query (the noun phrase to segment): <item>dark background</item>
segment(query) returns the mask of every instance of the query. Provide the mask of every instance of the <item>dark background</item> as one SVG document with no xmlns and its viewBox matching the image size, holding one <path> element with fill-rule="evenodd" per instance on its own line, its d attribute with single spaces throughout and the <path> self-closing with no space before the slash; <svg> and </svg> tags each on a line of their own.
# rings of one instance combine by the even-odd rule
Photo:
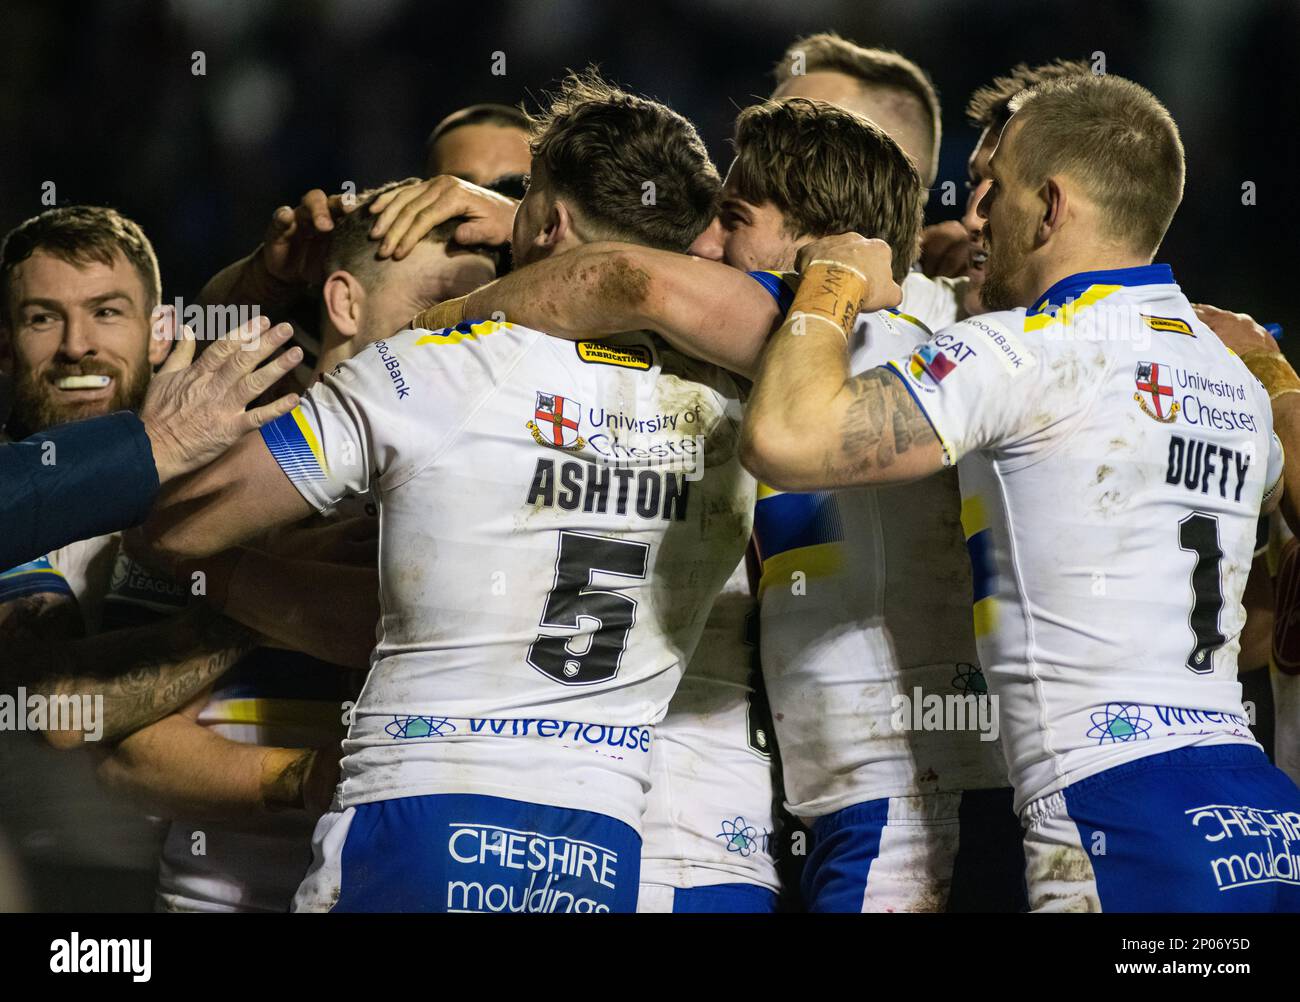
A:
<svg viewBox="0 0 1300 1002">
<path fill-rule="evenodd" d="M 1107 70 L 1143 82 L 1167 103 L 1183 131 L 1189 163 L 1186 199 L 1162 252 L 1191 298 L 1249 312 L 1300 331 L 1292 292 L 1300 117 L 1300 0 L 799 0 L 793 3 L 744 0 L 479 0 L 459 4 L 413 0 L 121 0 L 111 3 L 34 2 L 2 4 L 0 64 L 0 227 L 6 229 L 41 210 L 41 184 L 55 181 L 58 200 L 112 204 L 140 222 L 159 250 L 166 298 L 193 295 L 212 271 L 255 246 L 273 208 L 318 185 L 334 192 L 347 180 L 362 187 L 420 172 L 423 140 L 436 120 L 461 105 L 488 100 L 513 103 L 541 91 L 565 69 L 595 62 L 621 84 L 665 101 L 695 121 L 724 171 L 733 113 L 771 89 L 770 67 L 797 34 L 832 28 L 862 43 L 897 48 L 931 72 L 943 101 L 945 135 L 939 179 L 958 183 L 958 206 L 930 198 L 930 221 L 957 216 L 964 200 L 965 161 L 976 137 L 963 118 L 969 92 L 1016 62 L 1104 53 Z M 1242 206 L 1244 181 L 1257 184 L 1257 205 Z M 206 76 L 190 72 L 195 50 L 206 56 Z M 490 73 L 496 51 L 506 54 L 506 75 Z"/>
<path fill-rule="evenodd" d="M 931 72 L 943 101 L 945 138 L 937 187 L 956 182 L 957 205 L 930 198 L 930 221 L 957 217 L 964 203 L 965 162 L 977 135 L 963 120 L 969 92 L 1017 62 L 1104 54 L 1107 70 L 1143 82 L 1165 101 L 1182 128 L 1189 159 L 1187 195 L 1162 253 L 1191 297 L 1287 325 L 1286 345 L 1300 345 L 1294 269 L 1300 154 L 1300 0 L 763 0 L 480 0 L 458 4 L 412 0 L 118 0 L 112 3 L 32 2 L 0 5 L 0 230 L 42 211 L 42 184 L 54 182 L 58 201 L 112 204 L 141 223 L 160 253 L 165 299 L 193 296 L 213 271 L 254 247 L 272 210 L 317 185 L 336 192 L 348 180 L 358 188 L 421 172 L 423 141 L 436 120 L 466 103 L 511 102 L 539 94 L 566 69 L 594 62 L 621 84 L 665 101 L 695 121 L 723 170 L 729 160 L 727 140 L 735 111 L 771 90 L 770 68 L 794 36 L 830 28 L 862 43 L 899 49 Z M 102 804 L 86 760 L 54 790 L 34 779 L 35 765 L 10 760 L 0 802 L 11 840 L 28 858 L 48 858 L 28 873 L 39 908 L 148 909 L 157 844 L 128 809 Z M 1255 182 L 1257 205 L 1242 205 L 1242 184 Z M 505 53 L 506 75 L 491 74 L 494 52 Z M 206 57 L 206 75 L 191 73 L 196 50 Z M 61 815 L 69 802 L 81 805 L 74 821 Z M 109 814 L 88 816 L 92 801 Z"/>
</svg>

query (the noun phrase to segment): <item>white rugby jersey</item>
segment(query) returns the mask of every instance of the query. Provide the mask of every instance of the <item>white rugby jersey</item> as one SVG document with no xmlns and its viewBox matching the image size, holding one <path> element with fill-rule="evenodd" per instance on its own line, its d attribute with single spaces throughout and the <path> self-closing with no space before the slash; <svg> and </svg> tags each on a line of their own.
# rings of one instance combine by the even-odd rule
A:
<svg viewBox="0 0 1300 1002">
<path fill-rule="evenodd" d="M 968 278 L 931 278 L 916 269 L 906 275 L 901 286 L 903 296 L 898 310 L 904 315 L 916 318 L 932 331 L 937 331 L 963 318 L 965 313 L 961 302 L 969 283 Z"/>
<path fill-rule="evenodd" d="M 770 718 L 757 664 L 755 607 L 746 564 L 742 561 L 713 604 L 701 639 L 656 734 L 651 759 L 652 777 L 643 824 L 641 882 L 686 888 L 727 883 L 746 883 L 780 889 L 772 856 L 774 823 L 772 739 Z"/>
<path fill-rule="evenodd" d="M 996 724 L 976 655 L 971 613 L 971 565 L 961 532 L 957 478 L 948 474 L 897 487 L 786 494 L 760 485 L 754 530 L 763 567 L 760 585 L 762 662 L 782 760 L 787 808 L 801 818 L 815 818 L 869 800 L 1008 785 Z M 887 311 L 859 316 L 850 343 L 852 372 L 862 372 L 918 345 L 931 332 L 916 319 Z"/>
<path fill-rule="evenodd" d="M 562 341 L 516 325 L 484 322 L 437 332 L 411 330 L 370 346 L 311 389 L 299 407 L 262 431 L 272 453 L 305 498 L 321 509 L 350 494 L 371 490 L 379 505 L 381 614 L 377 646 L 346 742 L 337 806 L 422 794 L 476 793 L 605 813 L 639 829 L 652 733 L 699 638 L 709 606 L 742 554 L 752 521 L 753 483 L 738 463 L 739 391 L 723 370 L 680 355 L 646 332 L 598 343 Z"/>
<path fill-rule="evenodd" d="M 1076 780 L 1124 762 L 1189 744 L 1254 743 L 1243 710 L 1236 658 L 1245 613 L 1240 601 L 1251 563 L 1261 498 L 1280 478 L 1282 458 L 1266 392 L 1240 361 L 1196 317 L 1165 264 L 1071 276 L 1049 289 L 1032 308 L 973 317 L 942 331 L 914 353 L 889 363 L 930 420 L 961 480 L 962 519 L 972 555 L 977 637 L 990 688 L 998 697 L 1018 809 Z"/>
</svg>

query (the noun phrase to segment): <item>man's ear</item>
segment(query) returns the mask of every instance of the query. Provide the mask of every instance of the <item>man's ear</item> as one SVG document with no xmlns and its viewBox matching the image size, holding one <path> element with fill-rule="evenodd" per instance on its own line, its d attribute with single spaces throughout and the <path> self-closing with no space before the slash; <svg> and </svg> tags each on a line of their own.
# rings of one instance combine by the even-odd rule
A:
<svg viewBox="0 0 1300 1002">
<path fill-rule="evenodd" d="M 568 207 L 562 200 L 556 199 L 551 204 L 547 212 L 543 228 L 534 240 L 535 245 L 550 251 L 562 245 L 574 231 L 574 219 Z"/>
<path fill-rule="evenodd" d="M 180 318 L 176 316 L 175 307 L 168 305 L 160 305 L 153 308 L 150 319 L 150 335 L 147 350 L 147 358 L 151 367 L 156 368 L 165 362 L 173 346 L 175 334 L 180 325 Z M 0 333 L 0 342 L 4 334 Z"/>
<path fill-rule="evenodd" d="M 364 306 L 365 292 L 361 285 L 351 273 L 340 269 L 333 272 L 325 280 L 323 288 L 323 303 L 327 320 L 342 337 L 355 337 L 360 331 Z"/>
<path fill-rule="evenodd" d="M 1042 214 L 1038 228 L 1037 237 L 1040 244 L 1045 242 L 1055 233 L 1059 231 L 1065 221 L 1069 205 L 1067 193 L 1057 177 L 1052 176 L 1045 180 L 1039 192 Z"/>
</svg>

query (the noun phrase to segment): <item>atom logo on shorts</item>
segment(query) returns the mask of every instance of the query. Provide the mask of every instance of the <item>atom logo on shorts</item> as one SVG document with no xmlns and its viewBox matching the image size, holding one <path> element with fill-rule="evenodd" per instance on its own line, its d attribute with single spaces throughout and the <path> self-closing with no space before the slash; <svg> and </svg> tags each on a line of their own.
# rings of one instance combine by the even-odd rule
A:
<svg viewBox="0 0 1300 1002">
<path fill-rule="evenodd" d="M 580 433 L 581 405 L 577 401 L 557 395 L 537 391 L 534 418 L 526 423 L 536 443 L 565 451 L 579 451 L 587 445 Z"/>
<path fill-rule="evenodd" d="M 1096 739 L 1099 744 L 1128 742 L 1148 738 L 1152 723 L 1143 716 L 1140 705 L 1126 703 L 1109 703 L 1101 710 L 1093 711 L 1091 715 L 1092 726 L 1087 733 L 1087 737 Z"/>
<path fill-rule="evenodd" d="M 1145 414 L 1162 423 L 1170 423 L 1176 420 L 1180 405 L 1172 400 L 1166 401 L 1166 397 L 1173 398 L 1173 385 L 1169 382 L 1168 368 L 1157 362 L 1141 361 L 1136 365 L 1135 384 L 1138 392 L 1133 395 Z M 1148 397 L 1151 402 L 1148 407 Z"/>
</svg>

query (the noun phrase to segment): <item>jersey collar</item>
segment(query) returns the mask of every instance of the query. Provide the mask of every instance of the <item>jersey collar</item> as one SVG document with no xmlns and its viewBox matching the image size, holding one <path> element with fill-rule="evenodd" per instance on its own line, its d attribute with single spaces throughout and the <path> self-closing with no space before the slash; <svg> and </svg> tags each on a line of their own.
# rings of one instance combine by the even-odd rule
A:
<svg viewBox="0 0 1300 1002">
<path fill-rule="evenodd" d="M 1076 299 L 1089 288 L 1095 285 L 1133 286 L 1176 284 L 1170 266 L 1166 264 L 1152 264 L 1144 266 L 1107 270 L 1083 272 L 1069 276 L 1057 282 L 1043 294 L 1027 312 L 1029 316 L 1057 310 L 1067 302 Z"/>
</svg>

